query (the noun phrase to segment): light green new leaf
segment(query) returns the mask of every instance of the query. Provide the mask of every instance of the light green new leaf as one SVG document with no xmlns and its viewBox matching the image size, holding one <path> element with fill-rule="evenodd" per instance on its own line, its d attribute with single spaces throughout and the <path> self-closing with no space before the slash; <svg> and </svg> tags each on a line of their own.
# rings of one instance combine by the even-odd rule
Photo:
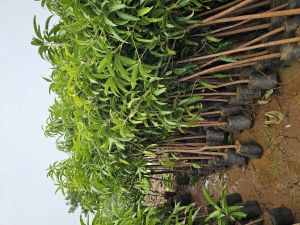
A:
<svg viewBox="0 0 300 225">
<path fill-rule="evenodd" d="M 121 18 L 127 21 L 139 21 L 140 19 L 140 18 L 133 16 L 123 12 L 117 11 L 116 14 Z"/>
<path fill-rule="evenodd" d="M 139 65 L 137 64 L 133 66 L 133 69 L 131 79 L 131 86 L 133 90 L 136 86 L 137 82 L 137 77 L 139 70 Z"/>
<path fill-rule="evenodd" d="M 218 38 L 211 36 L 207 36 L 207 40 L 214 43 L 218 43 L 222 41 L 222 39 L 218 39 Z"/>
<path fill-rule="evenodd" d="M 193 168 L 200 169 L 202 167 L 198 164 L 194 163 L 192 165 Z"/>
<path fill-rule="evenodd" d="M 112 3 L 108 5 L 109 11 L 110 12 L 112 12 L 120 10 L 126 7 L 126 5 L 121 3 L 115 2 Z"/>
<path fill-rule="evenodd" d="M 209 194 L 207 190 L 203 187 L 203 193 L 207 201 L 216 209 L 222 211 L 222 210 L 214 201 Z"/>
<path fill-rule="evenodd" d="M 106 68 L 109 63 L 111 63 L 113 55 L 111 54 L 113 53 L 108 53 L 105 57 L 101 62 L 97 68 L 98 73 L 99 72 L 103 72 L 104 68 Z"/>
<path fill-rule="evenodd" d="M 146 7 L 144 8 L 143 8 L 139 10 L 138 10 L 137 14 L 139 15 L 137 16 L 143 16 L 150 12 L 151 11 L 153 7 Z"/>
<path fill-rule="evenodd" d="M 215 219 L 219 218 L 219 216 L 223 213 L 219 210 L 216 210 L 212 213 L 208 215 L 210 216 L 206 217 L 205 222 L 207 222 L 213 219 Z"/>
</svg>

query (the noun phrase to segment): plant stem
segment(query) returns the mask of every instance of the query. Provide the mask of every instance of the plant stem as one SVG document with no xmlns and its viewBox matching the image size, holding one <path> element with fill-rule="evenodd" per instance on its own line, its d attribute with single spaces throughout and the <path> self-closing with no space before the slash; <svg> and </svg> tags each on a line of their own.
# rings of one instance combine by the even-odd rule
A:
<svg viewBox="0 0 300 225">
<path fill-rule="evenodd" d="M 216 30 L 210 32 L 206 35 L 210 35 L 223 31 L 234 28 L 249 22 L 253 20 L 254 19 L 250 19 L 248 20 L 242 21 L 232 25 L 220 28 Z M 289 4 L 290 3 L 286 3 L 284 4 L 283 4 L 277 7 L 271 9 L 265 12 L 271 12 L 282 9 L 286 8 Z"/>
<path fill-rule="evenodd" d="M 199 15 L 199 16 L 203 16 L 213 13 L 217 12 L 230 7 L 242 1 L 243 0 L 235 0 L 235 1 L 227 3 L 227 4 L 221 6 L 208 11 L 204 12 L 200 14 Z"/>
<path fill-rule="evenodd" d="M 179 63 L 183 63 L 195 61 L 200 61 L 198 60 L 213 58 L 221 56 L 230 55 L 234 53 L 252 50 L 262 48 L 270 47 L 274 46 L 287 44 L 289 43 L 300 42 L 300 37 L 293 37 L 295 38 L 291 38 L 274 41 L 269 42 L 255 45 L 247 47 L 243 47 L 235 49 L 222 52 L 209 55 L 206 55 L 189 59 L 188 59 L 176 62 Z"/>
<path fill-rule="evenodd" d="M 221 111 L 212 111 L 210 112 L 200 113 L 201 116 L 206 116 L 211 115 L 220 114 L 223 112 Z"/>
<path fill-rule="evenodd" d="M 210 21 L 204 24 L 195 24 L 188 27 L 189 31 L 190 30 L 200 27 L 216 24 L 220 23 L 224 23 L 231 22 L 247 20 L 252 19 L 259 19 L 276 17 L 285 16 L 299 15 L 300 13 L 300 9 L 287 9 L 289 10 L 284 10 L 273 12 L 269 12 L 254 14 L 245 15 L 233 17 L 217 19 L 213 21 Z"/>
<path fill-rule="evenodd" d="M 207 23 L 214 20 L 222 17 L 234 11 L 255 1 L 256 0 L 245 0 L 242 2 L 238 3 L 238 4 L 231 7 L 219 13 L 204 20 L 203 19 L 203 23 Z"/>
<path fill-rule="evenodd" d="M 281 57 L 281 53 L 274 53 L 266 55 L 255 57 L 248 59 L 236 62 L 218 66 L 207 69 L 203 71 L 201 71 L 197 73 L 180 79 L 179 81 L 184 81 L 206 74 L 217 72 L 221 71 L 238 67 L 242 67 L 246 65 L 249 65 L 249 63 L 254 63 L 255 65 L 257 61 L 265 60 L 268 59 L 279 58 Z M 300 38 L 298 38 L 296 39 L 300 41 Z"/>
<path fill-rule="evenodd" d="M 228 124 L 225 122 L 212 122 L 210 123 L 196 123 L 195 125 L 198 127 L 205 127 L 220 126 L 225 126 Z"/>
<path fill-rule="evenodd" d="M 161 146 L 166 146 L 170 147 L 177 146 L 202 146 L 206 144 L 204 143 L 162 143 Z"/>
<path fill-rule="evenodd" d="M 197 94 L 192 93 L 188 95 L 171 96 L 170 98 L 172 99 L 177 98 L 186 98 L 186 97 L 191 95 L 194 96 L 206 97 L 211 96 L 215 96 L 219 97 L 224 96 L 235 96 L 238 94 L 235 92 L 217 92 L 215 93 L 195 93 Z M 205 100 L 203 101 L 210 99 L 208 98 L 204 98 L 200 100 L 201 101 Z M 192 89 L 195 90 L 199 90 L 197 89 Z"/>
<path fill-rule="evenodd" d="M 225 32 L 216 34 L 214 36 L 218 37 L 222 37 L 234 35 L 242 33 L 247 33 L 247 32 L 260 30 L 267 29 L 271 27 L 271 23 L 266 23 L 268 24 L 265 24 L 253 26 L 242 28 L 236 30 L 230 31 Z"/>
<path fill-rule="evenodd" d="M 224 87 L 233 86 L 231 85 L 245 84 L 250 83 L 250 80 L 240 80 L 236 81 L 225 83 L 211 87 L 214 89 L 216 89 Z M 199 87 L 197 88 L 192 89 L 194 90 L 199 90 L 208 89 L 205 87 Z"/>
<path fill-rule="evenodd" d="M 171 181 L 165 179 L 153 177 L 149 177 L 149 179 L 155 180 L 159 180 L 160 181 L 172 183 Z"/>
<path fill-rule="evenodd" d="M 232 57 L 234 59 L 241 59 L 250 58 L 252 57 L 264 55 L 268 53 L 268 52 L 269 51 L 266 50 L 256 53 L 249 54 L 243 55 Z M 220 61 L 220 59 L 219 58 L 215 58 L 211 60 L 206 63 L 199 66 L 194 69 L 197 70 L 198 70 L 203 68 L 215 62 Z M 244 47 L 246 47 L 245 45 Z"/>
<path fill-rule="evenodd" d="M 272 0 L 266 0 L 262 2 L 258 2 L 240 9 L 233 12 L 227 15 L 231 15 L 232 16 L 240 14 L 254 9 L 259 8 L 264 6 L 269 5 L 272 3 Z"/>
<path fill-rule="evenodd" d="M 196 135 L 194 136 L 181 137 L 175 138 L 167 139 L 163 141 L 162 141 L 158 143 L 170 142 L 175 141 L 186 140 L 197 139 L 206 138 L 206 135 Z"/>
<path fill-rule="evenodd" d="M 200 100 L 203 102 L 221 102 L 228 103 L 228 99 L 219 99 L 209 98 L 205 98 Z"/>
<path fill-rule="evenodd" d="M 214 158 L 212 157 L 208 157 L 210 156 L 205 157 L 203 156 L 199 156 L 195 157 L 192 156 L 188 157 L 178 157 L 179 160 L 210 160 Z M 162 159 L 170 160 L 175 159 L 171 157 L 167 157 L 169 158 L 164 158 Z M 150 160 L 156 161 L 160 161 L 159 160 L 158 158 L 154 158 Z"/>
<path fill-rule="evenodd" d="M 267 33 L 248 42 L 247 42 L 244 44 L 238 47 L 238 49 L 243 48 L 244 48 L 251 45 L 264 39 L 278 33 L 285 31 L 286 28 L 285 27 L 282 27 L 278 28 Z"/>
<path fill-rule="evenodd" d="M 149 173 L 147 174 L 152 175 L 167 174 L 181 173 L 185 173 L 188 171 L 184 170 L 164 170 L 160 171 L 152 171 Z"/>
</svg>

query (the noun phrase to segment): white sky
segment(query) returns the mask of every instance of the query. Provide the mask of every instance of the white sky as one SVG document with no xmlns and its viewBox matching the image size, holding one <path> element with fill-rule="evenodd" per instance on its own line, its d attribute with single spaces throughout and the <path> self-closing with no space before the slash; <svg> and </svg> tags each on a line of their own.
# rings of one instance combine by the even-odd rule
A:
<svg viewBox="0 0 300 225">
<path fill-rule="evenodd" d="M 40 3 L 33 0 L 0 0 L 1 5 L 0 12 L 0 130 L 0 225 L 79 225 L 79 215 L 68 214 L 68 209 L 61 194 L 54 195 L 55 188 L 51 179 L 46 178 L 46 170 L 52 162 L 62 159 L 64 155 L 56 151 L 54 140 L 45 139 L 41 128 L 48 115 L 48 108 L 52 101 L 48 93 L 48 84 L 42 79 L 42 75 L 49 74 L 49 65 L 40 59 L 36 48 L 30 45 L 32 36 L 34 35 L 32 23 L 33 17 L 36 13 L 39 22 L 43 23 L 48 13 L 40 7 Z"/>
</svg>

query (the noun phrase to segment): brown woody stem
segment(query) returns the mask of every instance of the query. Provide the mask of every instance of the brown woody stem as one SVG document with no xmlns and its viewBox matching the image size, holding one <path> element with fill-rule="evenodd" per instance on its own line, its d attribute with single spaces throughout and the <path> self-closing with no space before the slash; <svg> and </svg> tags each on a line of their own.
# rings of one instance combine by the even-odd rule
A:
<svg viewBox="0 0 300 225">
<path fill-rule="evenodd" d="M 242 21 L 232 25 L 220 28 L 216 30 L 212 31 L 209 33 L 207 34 L 210 35 L 220 32 L 234 28 L 240 26 L 249 22 L 253 20 L 251 19 L 249 20 Z M 289 4 L 290 3 L 287 3 L 283 4 L 277 7 L 271 9 L 266 12 L 272 12 L 286 8 Z"/>
<path fill-rule="evenodd" d="M 216 24 L 220 23 L 224 23 L 231 22 L 247 20 L 252 19 L 259 19 L 276 17 L 285 16 L 299 15 L 300 13 L 300 9 L 287 9 L 289 10 L 284 10 L 273 12 L 267 12 L 255 14 L 252 14 L 240 16 L 225 18 L 217 19 L 213 21 L 210 21 L 204 24 L 195 24 L 188 27 L 190 30 L 200 27 Z"/>
<path fill-rule="evenodd" d="M 273 53 L 267 55 L 255 57 L 249 59 L 243 60 L 237 62 L 225 64 L 226 65 L 221 65 L 204 70 L 192 75 L 185 77 L 182 78 L 178 81 L 184 81 L 206 74 L 213 73 L 221 71 L 238 67 L 243 67 L 250 64 L 256 64 L 257 61 L 266 60 L 268 59 L 279 58 L 281 57 L 281 53 Z M 300 42 L 300 38 L 296 38 L 299 39 Z"/>
<path fill-rule="evenodd" d="M 194 58 L 178 61 L 178 63 L 183 63 L 195 61 L 200 61 L 198 60 L 213 58 L 221 56 L 230 55 L 234 53 L 236 53 L 246 51 L 262 48 L 265 48 L 274 46 L 287 44 L 289 43 L 300 42 L 300 37 L 293 37 L 295 38 L 291 38 L 274 41 L 269 42 L 255 45 L 246 47 L 239 48 L 231 50 L 213 54 L 209 55 L 206 55 Z"/>
<path fill-rule="evenodd" d="M 272 0 L 266 0 L 264 1 L 255 3 L 251 5 L 244 7 L 229 14 L 228 15 L 234 16 L 240 14 L 242 14 L 251 10 L 259 8 L 264 6 L 269 5 L 272 3 Z"/>
<path fill-rule="evenodd" d="M 234 35 L 242 33 L 247 33 L 247 32 L 260 30 L 267 29 L 271 27 L 271 23 L 266 23 L 268 24 L 265 24 L 253 26 L 242 28 L 236 30 L 224 32 L 216 34 L 213 36 L 220 37 L 224 37 L 232 35 Z"/>
<path fill-rule="evenodd" d="M 227 3 L 227 4 L 221 6 L 208 11 L 204 12 L 200 14 L 199 15 L 199 16 L 203 16 L 213 13 L 217 12 L 230 7 L 244 0 L 235 0 L 235 1 Z"/>
<path fill-rule="evenodd" d="M 238 4 L 231 7 L 219 13 L 204 20 L 202 21 L 205 23 L 207 23 L 214 20 L 222 17 L 229 14 L 230 13 L 247 5 L 257 0 L 245 0 L 242 2 L 238 3 Z"/>
</svg>

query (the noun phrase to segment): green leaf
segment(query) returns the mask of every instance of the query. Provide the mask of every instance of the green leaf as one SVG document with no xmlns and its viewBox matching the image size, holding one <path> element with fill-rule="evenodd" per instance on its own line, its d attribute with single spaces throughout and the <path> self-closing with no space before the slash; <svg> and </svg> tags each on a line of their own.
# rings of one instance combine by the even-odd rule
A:
<svg viewBox="0 0 300 225">
<path fill-rule="evenodd" d="M 176 68 L 174 71 L 175 74 L 180 75 L 186 72 L 188 70 L 185 68 Z"/>
<path fill-rule="evenodd" d="M 45 28 L 48 32 L 49 26 L 49 24 L 53 16 L 54 15 L 52 15 L 48 17 L 45 24 Z"/>
<path fill-rule="evenodd" d="M 157 155 L 155 153 L 148 151 L 144 151 L 145 156 L 147 156 L 153 158 L 157 158 Z"/>
<path fill-rule="evenodd" d="M 148 73 L 146 71 L 142 65 L 143 64 L 139 64 L 139 71 L 142 76 L 142 77 L 147 78 L 145 77 L 150 77 L 152 76 Z"/>
<path fill-rule="evenodd" d="M 43 41 L 39 40 L 41 39 L 33 38 L 31 44 L 37 46 L 42 46 L 43 45 Z"/>
<path fill-rule="evenodd" d="M 37 26 L 36 17 L 35 15 L 34 18 L 33 22 L 35 34 L 39 37 L 37 38 L 43 39 L 42 35 L 41 34 L 40 26 L 38 24 Z"/>
<path fill-rule="evenodd" d="M 219 218 L 219 216 L 223 213 L 221 211 L 217 210 L 212 213 L 208 215 L 210 216 L 206 217 L 205 222 L 207 222 L 213 219 L 215 219 Z"/>
<path fill-rule="evenodd" d="M 158 18 L 153 18 L 143 17 L 143 19 L 147 21 L 152 23 L 156 23 L 161 21 L 164 19 L 162 17 Z"/>
<path fill-rule="evenodd" d="M 202 99 L 200 98 L 202 97 L 196 96 L 188 98 L 187 98 L 180 101 L 178 105 L 179 106 L 187 106 L 194 103 L 198 102 Z"/>
<path fill-rule="evenodd" d="M 227 215 L 228 211 L 227 198 L 226 186 L 224 186 L 222 191 L 221 198 L 221 203 L 220 201 L 222 209 L 224 210 Z"/>
<path fill-rule="evenodd" d="M 225 56 L 221 56 L 220 55 L 219 60 L 230 63 L 238 62 L 238 60 Z"/>
<path fill-rule="evenodd" d="M 130 165 L 128 162 L 122 159 L 119 159 L 119 162 L 125 165 Z"/>
<path fill-rule="evenodd" d="M 112 57 L 112 53 L 108 53 L 105 57 L 101 62 L 97 68 L 98 73 L 99 72 L 103 72 L 104 68 L 106 68 L 109 63 L 111 63 Z"/>
<path fill-rule="evenodd" d="M 163 115 L 168 115 L 172 114 L 172 111 L 160 111 L 159 114 L 165 116 Z"/>
<path fill-rule="evenodd" d="M 86 225 L 83 220 L 82 215 L 80 215 L 80 225 Z"/>
<path fill-rule="evenodd" d="M 200 84 L 210 90 L 214 90 L 214 86 L 202 80 L 200 80 Z"/>
<path fill-rule="evenodd" d="M 139 21 L 140 19 L 140 18 L 127 14 L 123 12 L 117 11 L 116 14 L 121 18 L 127 21 Z"/>
<path fill-rule="evenodd" d="M 114 3 L 109 4 L 108 8 L 110 13 L 111 12 L 112 12 L 120 10 L 126 7 L 126 5 L 121 3 L 114 2 Z"/>
<path fill-rule="evenodd" d="M 188 5 L 190 1 L 191 0 L 180 0 L 178 3 L 178 4 L 180 7 L 184 7 Z"/>
<path fill-rule="evenodd" d="M 248 215 L 242 212 L 234 212 L 230 214 L 231 216 L 237 219 L 241 219 L 246 217 Z"/>
<path fill-rule="evenodd" d="M 104 22 L 108 25 L 114 27 L 118 25 L 115 24 L 110 20 L 106 17 L 104 17 Z"/>
<path fill-rule="evenodd" d="M 116 68 L 120 73 L 121 77 L 130 82 L 131 80 L 131 78 L 129 77 L 127 72 L 121 63 L 119 55 L 116 55 L 115 59 L 115 63 L 114 64 Z"/>
<path fill-rule="evenodd" d="M 127 66 L 132 66 L 138 63 L 137 62 L 137 61 L 134 60 L 126 56 L 119 55 L 119 58 L 122 63 Z"/>
<path fill-rule="evenodd" d="M 111 36 L 122 43 L 127 43 L 125 39 L 121 38 L 115 30 L 111 27 L 110 27 L 109 31 L 111 32 L 113 36 Z"/>
<path fill-rule="evenodd" d="M 128 108 L 131 108 L 133 104 L 139 101 L 141 99 L 139 98 L 133 98 L 128 104 Z"/>
<path fill-rule="evenodd" d="M 213 200 L 206 189 L 203 187 L 203 193 L 207 201 L 216 209 L 222 211 L 222 210 Z"/>
<path fill-rule="evenodd" d="M 234 212 L 238 211 L 244 207 L 242 206 L 229 206 L 228 208 L 228 212 L 229 214 Z"/>
<path fill-rule="evenodd" d="M 162 89 L 157 89 L 154 91 L 154 95 L 157 96 L 161 95 L 162 93 L 166 92 L 167 89 L 165 88 L 160 88 Z"/>
<path fill-rule="evenodd" d="M 139 71 L 139 67 L 137 63 L 136 65 L 133 66 L 133 69 L 131 79 L 131 86 L 133 90 L 136 86 L 137 82 L 137 76 Z"/>
<path fill-rule="evenodd" d="M 151 11 L 153 7 L 147 7 L 143 8 L 137 11 L 138 16 L 143 16 L 150 12 Z"/>
<path fill-rule="evenodd" d="M 200 169 L 202 167 L 198 164 L 194 163 L 193 162 L 192 167 L 196 169 Z"/>
<path fill-rule="evenodd" d="M 221 79 L 227 77 L 223 74 L 214 74 L 214 77 Z"/>
<path fill-rule="evenodd" d="M 222 39 L 218 39 L 218 38 L 211 36 L 207 36 L 207 40 L 214 43 L 218 43 L 222 41 Z"/>
</svg>

